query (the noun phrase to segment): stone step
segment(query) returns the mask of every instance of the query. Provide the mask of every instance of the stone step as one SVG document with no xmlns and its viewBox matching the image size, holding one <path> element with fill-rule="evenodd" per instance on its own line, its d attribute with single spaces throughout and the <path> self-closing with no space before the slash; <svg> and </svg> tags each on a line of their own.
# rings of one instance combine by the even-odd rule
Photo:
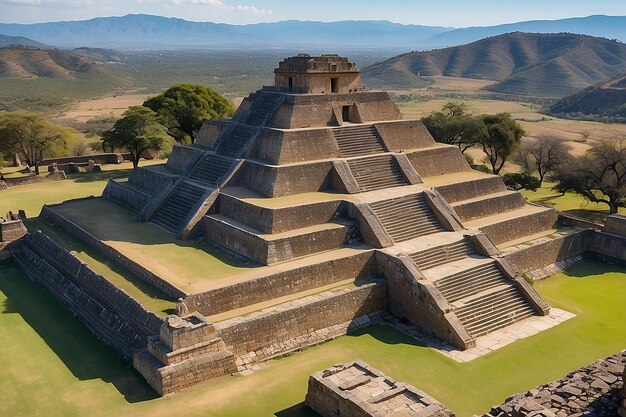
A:
<svg viewBox="0 0 626 417">
<path fill-rule="evenodd" d="M 164 228 L 170 232 L 176 234 L 181 227 L 184 220 L 206 192 L 206 189 L 187 181 L 183 180 L 170 195 L 166 201 L 159 207 L 150 221 Z"/>
<path fill-rule="evenodd" d="M 246 124 L 254 126 L 263 126 L 276 109 L 282 100 L 283 96 L 278 94 L 272 94 L 264 93 L 258 94 L 253 100 L 250 110 L 245 120 Z"/>
<path fill-rule="evenodd" d="M 251 126 L 247 126 L 240 123 L 235 123 L 235 125 L 226 132 L 216 145 L 215 150 L 217 154 L 232 158 L 236 158 L 240 157 L 249 141 L 257 134 L 258 128 Z"/>
<path fill-rule="evenodd" d="M 421 193 L 393 199 L 374 202 L 370 203 L 370 206 L 387 232 L 395 242 L 399 242 L 425 235 L 439 232 L 444 230 Z"/>
<path fill-rule="evenodd" d="M 465 258 L 475 253 L 474 246 L 466 239 L 450 244 L 434 247 L 429 249 L 409 254 L 411 258 L 420 269 L 424 270 Z"/>
<path fill-rule="evenodd" d="M 520 208 L 525 205 L 525 199 L 519 192 L 510 190 L 500 192 L 481 196 L 470 199 L 458 201 L 452 204 L 453 208 L 462 221 L 465 221 L 506 212 Z"/>
<path fill-rule="evenodd" d="M 189 174 L 189 178 L 205 183 L 214 188 L 218 188 L 223 177 L 228 173 L 234 162 L 230 159 L 213 154 L 206 153 L 193 168 Z"/>
<path fill-rule="evenodd" d="M 332 129 L 333 134 L 338 144 L 342 157 L 350 157 L 381 153 L 386 152 L 382 139 L 373 125 L 360 125 L 356 126 L 350 126 Z"/>
<path fill-rule="evenodd" d="M 435 281 L 435 285 L 446 299 L 451 304 L 464 298 L 469 297 L 482 291 L 507 283 L 503 275 L 494 262 L 490 262 L 479 266 L 444 277 Z"/>
</svg>

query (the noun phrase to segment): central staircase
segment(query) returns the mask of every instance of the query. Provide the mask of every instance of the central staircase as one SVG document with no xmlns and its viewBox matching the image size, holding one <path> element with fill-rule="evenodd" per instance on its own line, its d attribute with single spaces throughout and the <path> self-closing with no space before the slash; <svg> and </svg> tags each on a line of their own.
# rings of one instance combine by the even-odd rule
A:
<svg viewBox="0 0 626 417">
<path fill-rule="evenodd" d="M 223 177 L 226 175 L 233 164 L 232 160 L 214 154 L 206 153 L 188 174 L 189 178 L 206 184 L 213 188 L 218 188 Z"/>
<path fill-rule="evenodd" d="M 332 129 L 333 134 L 338 144 L 342 157 L 351 157 L 382 153 L 386 152 L 382 139 L 373 125 L 357 125 Z"/>
<path fill-rule="evenodd" d="M 198 184 L 189 181 L 183 180 L 170 195 L 167 199 L 158 209 L 150 221 L 158 225 L 175 234 L 178 232 L 183 225 L 182 223 L 193 208 L 201 199 L 207 190 Z"/>
<path fill-rule="evenodd" d="M 478 337 L 502 328 L 528 317 L 535 315 L 535 311 L 519 291 L 503 274 L 494 260 L 474 266 L 470 268 L 435 280 L 435 286 L 451 306 L 453 311 L 468 333 L 474 338 Z"/>
<path fill-rule="evenodd" d="M 350 170 L 358 185 L 360 191 L 364 192 L 405 185 L 409 184 L 393 155 L 389 154 L 384 154 L 378 156 L 353 159 L 347 160 Z"/>
<path fill-rule="evenodd" d="M 464 239 L 457 242 L 442 246 L 438 246 L 414 253 L 409 255 L 415 264 L 422 270 L 428 269 L 465 258 L 475 254 L 474 246 L 466 239 Z"/>
<path fill-rule="evenodd" d="M 248 143 L 258 132 L 258 128 L 238 123 L 235 123 L 232 127 L 227 130 L 222 138 L 220 139 L 215 148 L 216 153 L 220 155 L 232 158 L 239 158 L 244 151 Z"/>
<path fill-rule="evenodd" d="M 422 194 L 420 193 L 393 199 L 385 200 L 369 203 L 371 208 L 382 224 L 388 234 L 396 243 L 412 239 L 421 236 L 432 234 L 445 230 L 438 220 Z"/>
<path fill-rule="evenodd" d="M 246 115 L 245 124 L 255 126 L 263 126 L 268 121 L 269 117 L 273 116 L 276 110 L 280 105 L 285 97 L 280 94 L 275 94 L 264 92 L 256 96 L 248 114 Z"/>
</svg>

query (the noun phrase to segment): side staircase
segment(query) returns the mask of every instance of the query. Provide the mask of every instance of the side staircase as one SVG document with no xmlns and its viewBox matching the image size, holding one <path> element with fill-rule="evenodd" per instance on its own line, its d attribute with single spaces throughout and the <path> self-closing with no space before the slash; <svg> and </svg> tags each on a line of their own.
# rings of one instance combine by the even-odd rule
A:
<svg viewBox="0 0 626 417">
<path fill-rule="evenodd" d="M 370 206 L 391 238 L 397 243 L 418 237 L 435 233 L 445 230 L 438 220 L 422 194 L 420 193 L 397 198 L 369 203 Z"/>
<path fill-rule="evenodd" d="M 338 144 L 342 157 L 352 157 L 383 153 L 387 151 L 380 136 L 374 125 L 356 125 L 337 128 L 332 129 L 333 134 Z"/>
<path fill-rule="evenodd" d="M 434 247 L 429 249 L 410 254 L 408 255 L 418 267 L 423 270 L 431 268 L 468 257 L 475 254 L 474 246 L 466 239 L 446 245 Z"/>
<path fill-rule="evenodd" d="M 347 160 L 350 170 L 356 181 L 361 192 L 364 192 L 405 185 L 409 184 L 393 155 L 389 154 L 384 154 L 377 156 L 360 158 Z"/>
<path fill-rule="evenodd" d="M 196 183 L 187 180 L 183 180 L 170 195 L 167 199 L 158 209 L 150 221 L 162 227 L 171 232 L 176 234 L 182 226 L 184 220 L 193 208 L 207 191 L 207 189 Z"/>
<path fill-rule="evenodd" d="M 218 188 L 223 177 L 226 175 L 233 164 L 233 160 L 219 156 L 214 154 L 206 153 L 190 171 L 188 177 L 193 180 L 204 183 L 213 188 Z"/>
</svg>

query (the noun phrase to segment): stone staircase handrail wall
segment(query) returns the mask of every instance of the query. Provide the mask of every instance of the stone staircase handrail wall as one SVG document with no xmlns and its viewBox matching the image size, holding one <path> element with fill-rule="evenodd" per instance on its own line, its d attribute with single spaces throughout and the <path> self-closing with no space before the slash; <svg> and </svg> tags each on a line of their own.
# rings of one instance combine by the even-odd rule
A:
<svg viewBox="0 0 626 417">
<path fill-rule="evenodd" d="M 362 236 L 366 243 L 376 248 L 382 248 L 392 246 L 394 243 L 391 237 L 387 233 L 381 222 L 368 204 L 358 203 L 356 204 L 350 204 L 348 208 L 349 216 L 357 221 Z"/>
<path fill-rule="evenodd" d="M 452 208 L 447 203 L 443 197 L 435 190 L 425 190 L 424 194 L 426 201 L 441 224 L 449 231 L 459 231 L 465 229 L 460 220 Z"/>
<path fill-rule="evenodd" d="M 350 194 L 355 194 L 360 192 L 359 187 L 346 161 L 344 160 L 333 160 L 332 183 L 333 189 L 337 190 L 338 192 Z"/>
<path fill-rule="evenodd" d="M 140 220 L 144 222 L 148 222 L 153 216 L 162 204 L 167 200 L 177 187 L 182 181 L 182 177 L 175 178 L 162 189 L 162 191 L 155 195 L 152 199 L 144 208 L 139 215 Z"/>
<path fill-rule="evenodd" d="M 536 291 L 521 275 L 514 265 L 505 258 L 501 257 L 495 257 L 494 259 L 498 268 L 506 279 L 512 282 L 528 303 L 532 306 L 536 313 L 543 316 L 550 314 L 550 308 Z"/>
</svg>

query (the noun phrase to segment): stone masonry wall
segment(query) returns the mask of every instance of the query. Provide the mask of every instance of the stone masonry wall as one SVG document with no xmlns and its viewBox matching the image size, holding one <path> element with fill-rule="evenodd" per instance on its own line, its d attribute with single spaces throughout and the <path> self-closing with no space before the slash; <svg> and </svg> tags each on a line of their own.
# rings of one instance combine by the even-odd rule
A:
<svg viewBox="0 0 626 417">
<path fill-rule="evenodd" d="M 626 350 L 602 360 L 597 361 L 585 367 L 572 372 L 560 380 L 542 385 L 525 393 L 517 394 L 507 399 L 503 404 L 493 407 L 489 413 L 483 415 L 483 417 L 523 417 L 527 416 L 560 417 L 570 417 L 586 415 L 600 417 L 615 417 L 621 404 L 621 392 L 623 388 L 623 375 L 626 362 Z"/>
<path fill-rule="evenodd" d="M 149 190 L 154 193 L 160 192 L 169 183 L 174 180 L 175 176 L 162 173 L 147 167 L 139 167 L 132 170 L 128 180 L 131 183 L 139 187 Z"/>
<path fill-rule="evenodd" d="M 215 325 L 228 350 L 240 358 L 238 365 L 243 365 L 242 360 L 253 362 L 271 358 L 277 355 L 343 335 L 354 326 L 365 326 L 372 320 L 366 316 L 385 310 L 387 306 L 387 288 L 383 282 L 363 285 L 357 288 L 348 288 L 319 294 L 271 308 L 244 317 L 240 317 L 220 322 Z"/>
<path fill-rule="evenodd" d="M 191 168 L 190 165 L 201 157 L 204 152 L 199 149 L 187 146 L 175 145 L 167 161 L 166 166 L 171 172 L 181 175 Z"/>
<path fill-rule="evenodd" d="M 440 146 L 439 143 L 437 147 L 430 148 L 426 148 L 408 153 L 407 156 L 417 172 L 422 178 L 430 176 L 440 175 L 444 174 L 471 170 L 470 166 L 458 150 L 458 147 L 452 145 L 448 146 Z"/>
<path fill-rule="evenodd" d="M 27 231 L 24 225 L 22 220 L 14 220 L 12 221 L 0 222 L 0 242 L 10 242 L 18 239 L 25 235 Z"/>
<path fill-rule="evenodd" d="M 426 147 L 436 143 L 422 122 L 418 120 L 406 120 L 404 121 L 380 122 L 374 125 L 381 137 L 387 149 L 391 152 L 397 152 Z"/>
<path fill-rule="evenodd" d="M 626 265 L 626 237 L 616 235 L 597 231 L 591 231 L 589 235 L 586 250 L 587 248 L 587 254 L 607 262 L 616 263 Z"/>
<path fill-rule="evenodd" d="M 95 250 L 116 264 L 127 270 L 140 279 L 154 286 L 175 299 L 183 297 L 187 294 L 173 286 L 163 279 L 115 249 L 94 236 L 75 223 L 56 212 L 52 206 L 44 205 L 40 217 L 45 220 L 61 227 L 66 231 L 79 239 L 89 247 Z"/>
<path fill-rule="evenodd" d="M 299 268 L 264 276 L 202 293 L 190 295 L 183 301 L 189 311 L 197 311 L 204 315 L 208 316 L 262 302 L 284 296 L 321 287 L 348 279 L 360 280 L 379 273 L 372 250 L 349 257 L 336 259 L 330 261 L 303 266 Z"/>
<path fill-rule="evenodd" d="M 66 179 L 65 173 L 61 171 L 55 172 L 45 175 L 30 175 L 21 177 L 9 178 L 4 178 L 4 183 L 9 187 L 44 183 L 52 181 L 57 181 Z"/>
<path fill-rule="evenodd" d="M 256 141 L 256 148 L 253 154 L 259 158 L 276 165 L 313 160 L 318 160 L 336 157 L 340 157 L 340 151 L 333 135 L 330 129 L 318 129 L 291 131 L 285 131 L 267 128 L 262 130 Z"/>
<path fill-rule="evenodd" d="M 135 210 L 140 211 L 146 206 L 150 199 L 151 195 L 137 189 L 118 182 L 110 178 L 102 194 L 103 197 L 112 198 L 126 205 Z"/>
</svg>

